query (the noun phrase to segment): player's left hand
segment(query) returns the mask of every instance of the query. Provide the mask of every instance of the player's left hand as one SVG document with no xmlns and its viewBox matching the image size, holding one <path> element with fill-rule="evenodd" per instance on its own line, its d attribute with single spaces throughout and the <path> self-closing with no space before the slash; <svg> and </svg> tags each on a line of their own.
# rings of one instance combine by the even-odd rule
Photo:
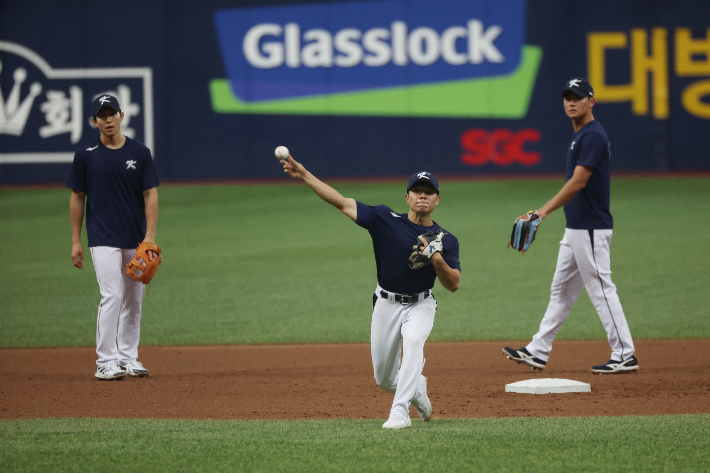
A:
<svg viewBox="0 0 710 473">
<path fill-rule="evenodd" d="M 158 252 L 149 249 L 146 253 L 151 261 L 158 258 L 160 256 Z M 145 239 L 142 243 L 150 243 L 153 245 L 157 246 L 154 241 L 154 240 L 149 239 Z"/>
<path fill-rule="evenodd" d="M 432 257 L 438 253 L 443 250 L 443 244 L 441 243 L 441 239 L 435 239 L 430 242 L 425 238 L 421 235 L 418 237 L 421 243 L 418 247 L 419 254 L 425 254 L 425 250 L 428 253 L 424 256 Z M 443 237 L 443 233 L 441 236 Z"/>
<path fill-rule="evenodd" d="M 125 272 L 132 280 L 146 284 L 150 283 L 162 260 L 162 252 L 158 245 L 152 242 L 144 241 L 137 249 L 134 257 L 126 266 Z"/>
<path fill-rule="evenodd" d="M 536 210 L 535 212 L 538 216 L 540 219 L 540 221 L 542 221 L 547 217 L 548 213 L 543 210 L 545 209 L 540 209 L 542 210 Z M 526 220 L 528 217 L 529 213 L 526 213 L 516 218 L 515 222 L 517 222 L 520 220 Z"/>
<path fill-rule="evenodd" d="M 528 213 L 517 218 L 514 223 L 510 240 L 507 247 L 511 247 L 523 253 L 528 250 L 535 238 L 537 230 L 542 220 L 536 211 L 529 211 Z"/>
<path fill-rule="evenodd" d="M 443 238 L 445 234 L 441 229 L 437 232 L 429 232 L 418 236 L 419 242 L 413 246 L 413 251 L 409 258 L 409 267 L 412 269 L 417 269 L 430 264 L 432 258 L 438 253 L 443 252 Z"/>
</svg>

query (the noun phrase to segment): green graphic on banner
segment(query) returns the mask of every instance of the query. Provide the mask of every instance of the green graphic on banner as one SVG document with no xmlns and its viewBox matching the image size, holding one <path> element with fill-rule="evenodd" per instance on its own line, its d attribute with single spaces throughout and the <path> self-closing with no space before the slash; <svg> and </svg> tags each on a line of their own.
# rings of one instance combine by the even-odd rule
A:
<svg viewBox="0 0 710 473">
<path fill-rule="evenodd" d="M 366 91 L 246 103 L 234 97 L 227 79 L 213 79 L 209 84 L 213 111 L 220 113 L 290 114 L 299 115 L 347 115 L 479 118 L 505 118 L 518 119 L 526 116 L 535 81 L 542 56 L 542 48 L 528 45 L 523 47 L 521 64 L 512 74 L 491 78 L 482 78 L 412 86 L 396 87 Z"/>
</svg>

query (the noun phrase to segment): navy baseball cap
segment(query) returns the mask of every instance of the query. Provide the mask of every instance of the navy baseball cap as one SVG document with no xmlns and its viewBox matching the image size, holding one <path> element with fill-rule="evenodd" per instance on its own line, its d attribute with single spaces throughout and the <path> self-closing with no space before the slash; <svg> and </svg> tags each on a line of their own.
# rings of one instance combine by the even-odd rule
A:
<svg viewBox="0 0 710 473">
<path fill-rule="evenodd" d="M 436 176 L 428 172 L 420 172 L 411 176 L 409 180 L 407 188 L 407 193 L 414 185 L 422 183 L 426 183 L 432 186 L 436 191 L 439 195 L 439 185 Z"/>
<path fill-rule="evenodd" d="M 95 98 L 92 104 L 93 115 L 94 119 L 102 107 L 109 107 L 113 109 L 118 112 L 122 112 L 121 111 L 117 98 L 111 95 L 106 94 L 102 94 Z"/>
<path fill-rule="evenodd" d="M 566 82 L 565 87 L 562 93 L 563 97 L 567 91 L 571 91 L 576 95 L 581 98 L 588 97 L 593 97 L 594 95 L 593 89 L 591 85 L 587 80 L 583 78 L 578 77 L 570 80 Z"/>
</svg>

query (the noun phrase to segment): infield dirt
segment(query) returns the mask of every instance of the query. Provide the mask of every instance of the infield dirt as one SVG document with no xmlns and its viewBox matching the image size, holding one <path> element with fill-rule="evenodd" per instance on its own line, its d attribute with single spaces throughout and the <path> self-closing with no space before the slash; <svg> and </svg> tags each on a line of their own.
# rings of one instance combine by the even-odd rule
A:
<svg viewBox="0 0 710 473">
<path fill-rule="evenodd" d="M 99 381 L 94 378 L 94 348 L 28 349 L 0 349 L 0 419 L 72 417 L 226 419 L 386 418 L 393 397 L 376 386 L 373 378 L 368 344 L 334 345 L 140 347 L 140 359 L 152 373 L 146 378 L 130 378 L 120 381 Z M 544 372 L 535 371 L 506 359 L 500 351 L 504 345 L 519 347 L 525 342 L 426 343 L 424 373 L 429 379 L 429 395 L 434 407 L 434 418 L 601 416 L 710 413 L 710 340 L 686 340 L 636 341 L 640 370 L 637 374 L 593 375 L 590 366 L 603 363 L 610 357 L 607 341 L 556 341 L 552 356 Z M 505 384 L 532 378 L 564 378 L 590 383 L 593 392 L 542 395 L 505 393 Z M 412 419 L 419 419 L 412 407 Z"/>
</svg>

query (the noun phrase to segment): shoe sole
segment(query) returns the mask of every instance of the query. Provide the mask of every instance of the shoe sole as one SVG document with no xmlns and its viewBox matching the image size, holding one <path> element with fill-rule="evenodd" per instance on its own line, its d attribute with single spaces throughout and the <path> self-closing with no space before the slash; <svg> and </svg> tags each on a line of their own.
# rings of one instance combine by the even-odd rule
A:
<svg viewBox="0 0 710 473">
<path fill-rule="evenodd" d="M 95 376 L 96 379 L 100 381 L 114 381 L 123 380 L 125 377 L 125 375 L 117 375 L 119 376 L 111 377 L 103 377 Z"/>
<path fill-rule="evenodd" d="M 399 430 L 412 427 L 411 426 L 411 424 L 406 424 L 408 425 L 398 426 L 387 426 L 383 425 L 382 429 L 395 430 Z"/>
<path fill-rule="evenodd" d="M 148 377 L 149 375 L 149 373 L 137 373 L 129 372 L 127 373 L 129 376 L 136 377 Z"/>
<path fill-rule="evenodd" d="M 601 375 L 604 374 L 618 374 L 637 373 L 638 369 L 638 366 L 626 369 L 612 370 L 599 370 L 591 369 L 592 373 Z"/>
<path fill-rule="evenodd" d="M 507 359 L 514 361 L 519 364 L 523 364 L 530 367 L 532 370 L 536 370 L 543 371 L 544 367 L 539 367 L 531 364 L 526 360 L 515 358 L 510 355 L 505 349 L 502 349 L 503 354 L 505 355 Z"/>
<path fill-rule="evenodd" d="M 126 367 L 121 365 L 121 368 L 125 370 L 126 371 L 126 375 L 133 377 L 145 377 L 149 376 L 149 372 L 148 370 L 144 370 L 138 371 L 138 372 L 126 369 Z"/>
</svg>

